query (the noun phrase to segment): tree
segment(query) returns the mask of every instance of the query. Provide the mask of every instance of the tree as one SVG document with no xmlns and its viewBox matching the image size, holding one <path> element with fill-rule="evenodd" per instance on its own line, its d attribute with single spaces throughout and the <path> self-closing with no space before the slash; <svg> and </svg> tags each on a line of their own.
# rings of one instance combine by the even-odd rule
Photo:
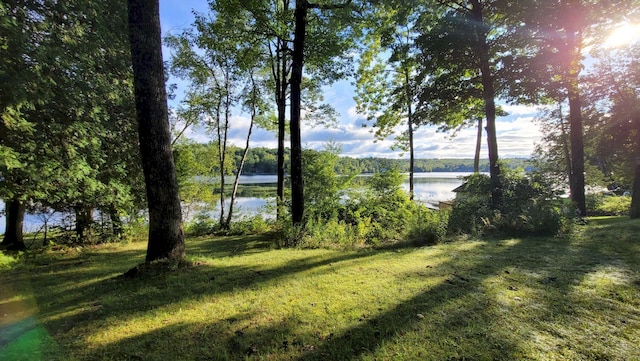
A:
<svg viewBox="0 0 640 361">
<path fill-rule="evenodd" d="M 209 15 L 198 14 L 192 28 L 180 35 L 167 38 L 166 41 L 176 52 L 172 60 L 172 72 L 192 82 L 183 104 L 187 107 L 178 114 L 189 123 L 199 123 L 205 125 L 209 133 L 213 135 L 213 144 L 218 146 L 218 155 L 217 166 L 220 191 L 219 214 L 219 224 L 222 229 L 229 229 L 232 218 L 238 180 L 243 168 L 243 161 L 236 167 L 231 158 L 229 134 L 231 130 L 233 112 L 242 104 L 250 115 L 250 123 L 245 142 L 245 152 L 241 158 L 245 158 L 254 124 L 265 126 L 265 103 L 256 97 L 263 81 L 260 71 L 265 68 L 265 59 L 260 47 L 256 47 L 253 33 L 244 30 L 252 26 L 250 13 L 234 1 L 211 3 L 211 11 Z M 226 210 L 226 176 L 235 173 L 235 180 L 232 188 L 229 208 Z M 235 16 L 227 16 L 231 8 L 238 10 Z"/>
<path fill-rule="evenodd" d="M 604 167 L 614 185 L 631 186 L 632 190 L 632 199 L 630 213 L 631 219 L 640 218 L 640 67 L 636 61 L 640 53 L 640 44 L 636 43 L 624 49 L 597 49 L 593 55 L 597 62 L 590 73 L 585 77 L 586 89 L 585 93 L 588 100 L 588 110 L 594 109 L 590 113 L 597 112 L 600 129 L 591 139 L 596 138 L 596 146 L 597 158 Z"/>
<path fill-rule="evenodd" d="M 184 257 L 184 241 L 178 183 L 170 144 L 171 142 L 168 121 L 167 99 L 166 95 L 162 60 L 159 9 L 158 0 L 129 0 L 129 28 L 134 79 L 134 84 L 141 156 L 145 180 L 149 213 L 149 238 L 146 258 L 147 262 L 162 259 L 178 260 Z"/>
<path fill-rule="evenodd" d="M 508 27 L 500 23 L 501 16 L 499 2 L 493 1 L 468 0 L 463 2 L 449 1 L 440 2 L 445 6 L 435 8 L 435 12 L 424 14 L 420 20 L 419 30 L 421 34 L 417 41 L 421 53 L 419 58 L 422 68 L 418 77 L 425 84 L 420 98 L 422 105 L 419 112 L 426 114 L 434 113 L 439 115 L 443 106 L 469 106 L 471 99 L 482 99 L 484 116 L 486 120 L 486 129 L 490 168 L 492 207 L 497 209 L 501 201 L 500 168 L 498 161 L 498 149 L 495 122 L 497 114 L 495 100 L 497 93 L 495 85 L 496 71 L 499 55 L 499 49 L 495 44 L 503 44 L 508 35 Z M 425 115 L 426 119 L 434 117 Z"/>
<path fill-rule="evenodd" d="M 255 78 L 254 73 L 249 73 L 250 83 L 247 88 L 246 91 L 247 96 L 244 103 L 244 107 L 250 112 L 250 122 L 245 144 L 237 168 L 233 185 L 229 210 L 226 221 L 227 228 L 231 222 L 233 212 L 234 202 L 237 194 L 239 183 L 239 178 L 243 171 L 249 149 L 250 139 L 254 125 L 255 123 L 264 124 L 263 114 L 266 112 L 266 105 L 262 99 L 261 88 Z"/>
<path fill-rule="evenodd" d="M 521 75 L 520 83 L 529 87 L 531 92 L 546 92 L 547 97 L 556 101 L 560 95 L 562 101 L 567 100 L 569 111 L 569 137 L 570 159 L 569 186 L 572 200 L 581 216 L 586 216 L 585 187 L 585 151 L 584 147 L 583 98 L 580 74 L 583 68 L 583 55 L 584 49 L 599 42 L 616 20 L 631 16 L 638 11 L 638 1 L 563 0 L 551 3 L 540 1 L 520 2 L 513 12 L 515 19 L 525 26 L 520 27 L 521 36 L 528 39 L 527 53 L 521 58 L 525 61 L 514 59 L 513 64 L 507 64 L 507 69 L 516 64 L 513 69 Z"/>
<path fill-rule="evenodd" d="M 386 3 L 380 3 L 373 13 L 374 22 L 379 25 L 367 35 L 367 46 L 362 55 L 356 83 L 356 99 L 358 111 L 367 115 L 368 120 L 374 120 L 375 134 L 378 139 L 383 139 L 391 135 L 402 121 L 406 122 L 406 128 L 396 139 L 394 146 L 409 152 L 409 192 L 411 201 L 414 195 L 414 128 L 422 122 L 417 118 L 414 113 L 417 92 L 415 79 L 415 72 L 416 64 L 414 46 L 415 33 L 413 29 L 416 20 L 402 11 L 393 12 Z M 383 59 L 380 55 L 390 51 L 389 59 Z"/>
<path fill-rule="evenodd" d="M 292 204 L 291 209 L 292 223 L 297 226 L 302 225 L 304 214 L 304 187 L 302 161 L 302 148 L 300 127 L 301 119 L 301 102 L 303 71 L 305 60 L 306 32 L 308 21 L 307 17 L 310 9 L 327 10 L 346 9 L 352 0 L 339 4 L 319 4 L 311 3 L 307 0 L 296 1 L 295 13 L 294 11 L 295 25 L 292 54 L 291 77 L 290 81 L 291 91 L 290 122 L 291 150 L 291 184 Z M 332 30 L 337 33 L 346 27 L 342 21 L 342 27 Z"/>
<path fill-rule="evenodd" d="M 3 3 L 1 10 L 10 20 L 0 24 L 9 36 L 1 40 L 2 59 L 7 59 L 0 67 L 3 80 L 2 98 L 0 106 L 3 121 L 0 127 L 1 150 L 6 156 L 2 169 L 0 195 L 9 202 L 27 203 L 67 211 L 77 210 L 76 225 L 77 240 L 82 243 L 88 235 L 94 207 L 100 208 L 111 213 L 114 226 L 119 223 L 117 209 L 138 207 L 140 202 L 132 206 L 139 170 L 132 161 L 137 159 L 138 151 L 132 151 L 137 141 L 131 135 L 135 133 L 130 125 L 132 103 L 130 63 L 126 27 L 126 11 L 116 3 L 75 1 L 55 2 L 12 1 Z M 21 222 L 21 211 L 17 217 L 8 217 L 13 222 Z M 12 230 L 18 230 L 21 226 L 7 223 Z M 111 17 L 98 17 L 99 13 L 110 13 Z M 120 232 L 122 228 L 116 226 L 113 231 Z"/>
</svg>

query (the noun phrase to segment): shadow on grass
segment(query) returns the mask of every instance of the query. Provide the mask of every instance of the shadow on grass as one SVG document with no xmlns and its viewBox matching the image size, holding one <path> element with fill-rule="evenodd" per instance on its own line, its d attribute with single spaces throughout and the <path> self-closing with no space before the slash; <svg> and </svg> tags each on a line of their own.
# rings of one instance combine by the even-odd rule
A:
<svg viewBox="0 0 640 361">
<path fill-rule="evenodd" d="M 490 240 L 451 255 L 447 263 L 431 268 L 425 258 L 425 271 L 403 274 L 398 283 L 404 278 L 441 277 L 441 282 L 374 314 L 363 315 L 356 325 L 327 334 L 300 334 L 296 318 L 275 319 L 267 324 L 248 328 L 244 326 L 254 315 L 245 313 L 213 322 L 183 323 L 177 322 L 143 333 L 125 336 L 98 349 L 73 351 L 82 355 L 79 359 L 99 359 L 103 354 L 112 359 L 165 360 L 167 355 L 189 355 L 188 359 L 242 359 L 249 356 L 271 359 L 318 360 L 390 359 L 455 360 L 493 359 L 497 360 L 536 359 L 530 344 L 537 336 L 555 339 L 554 348 L 568 347 L 567 355 L 585 359 L 617 359 L 615 339 L 595 345 L 588 338 L 575 345 L 575 337 L 563 340 L 567 335 L 555 326 L 585 327 L 574 320 L 583 316 L 575 313 L 579 303 L 612 308 L 606 298 L 590 300 L 574 299 L 574 289 L 594 272 L 608 266 L 636 270 L 640 265 L 637 237 L 640 222 L 605 221 L 571 238 L 533 238 L 518 240 Z M 219 295 L 277 281 L 322 266 L 372 256 L 378 252 L 361 252 L 297 258 L 276 267 L 218 266 L 205 264 L 156 276 L 130 279 L 112 278 L 88 282 L 98 276 L 98 271 L 79 272 L 76 286 L 65 299 L 65 290 L 54 291 L 53 295 L 60 298 L 50 314 L 43 314 L 46 328 L 59 336 L 75 327 L 81 329 L 97 319 L 131 318 L 156 308 L 186 300 L 195 300 L 204 295 Z M 207 240 L 191 246 L 190 252 L 226 257 L 269 250 L 269 240 L 247 237 L 244 242 L 230 238 L 222 240 Z M 94 258 L 89 263 L 123 257 L 126 263 L 138 258 L 137 252 L 115 253 Z M 65 260 L 47 267 L 62 277 L 69 277 L 74 269 Z M 48 286 L 55 290 L 58 285 L 50 284 L 37 293 L 39 303 L 51 302 Z M 628 330 L 633 330 L 640 320 L 626 320 Z M 431 345 L 427 348 L 402 346 L 405 342 L 411 345 Z"/>
<path fill-rule="evenodd" d="M 497 314 L 496 300 L 484 297 L 485 280 L 491 277 L 505 278 L 510 285 L 502 291 L 510 298 L 501 307 L 517 308 L 522 299 L 516 296 L 521 287 L 530 289 L 530 294 L 541 294 L 542 307 L 529 309 L 524 314 L 525 320 L 536 323 L 550 321 L 547 327 L 580 317 L 574 311 L 573 302 L 585 302 L 599 310 L 604 303 L 609 308 L 615 308 L 606 300 L 576 300 L 570 296 L 575 286 L 579 284 L 590 274 L 603 266 L 612 265 L 635 269 L 640 265 L 640 248 L 636 231 L 640 231 L 640 222 L 630 223 L 617 220 L 608 220 L 596 223 L 603 227 L 597 232 L 579 235 L 577 241 L 566 238 L 549 239 L 537 238 L 524 239 L 509 247 L 498 240 L 491 241 L 480 256 L 486 260 L 465 266 L 453 260 L 449 265 L 456 271 L 446 281 L 352 328 L 342 332 L 313 350 L 296 359 L 303 360 L 401 359 L 468 360 L 485 359 L 502 360 L 535 359 L 534 354 L 527 353 L 522 342 L 535 335 L 530 331 L 554 333 L 554 329 L 537 328 L 518 329 L 504 323 Z M 578 345 L 562 340 L 565 334 L 556 333 L 560 342 L 555 347 L 573 349 L 569 355 L 583 359 L 625 359 L 618 353 L 621 346 L 616 339 L 607 340 L 596 335 L 595 339 L 604 343 L 598 347 L 589 341 Z M 407 350 L 397 347 L 392 354 L 375 354 L 382 347 L 393 348 L 411 333 L 414 338 L 416 333 L 436 344 L 441 343 L 448 352 L 443 354 L 441 349 Z M 618 331 L 621 335 L 636 333 L 627 339 L 624 348 L 631 348 L 631 353 L 640 352 L 640 345 L 633 346 L 633 340 L 638 338 L 640 318 Z M 571 326 L 579 333 L 593 333 L 598 331 L 583 329 L 585 325 L 578 322 Z M 446 317 L 435 317 L 445 324 L 431 324 L 430 316 L 444 313 Z M 625 231 L 621 232 L 615 228 L 625 226 Z M 620 238 L 611 242 L 612 234 Z M 602 242 L 604 237 L 609 237 L 608 242 Z M 611 253 L 611 248 L 617 248 L 617 252 Z M 618 322 L 631 323 L 631 319 Z M 603 325 L 594 325 L 596 329 Z M 475 304 L 467 302 L 475 300 Z"/>
<path fill-rule="evenodd" d="M 343 261 L 366 257 L 373 253 L 363 252 L 296 258 L 275 267 L 257 264 L 242 266 L 213 265 L 197 262 L 194 266 L 175 270 L 171 272 L 159 272 L 128 278 L 122 276 L 122 271 L 143 259 L 144 255 L 137 251 L 115 252 L 58 260 L 52 259 L 35 266 L 36 272 L 47 276 L 31 278 L 15 274 L 14 283 L 30 282 L 38 305 L 42 305 L 39 317 L 54 337 L 63 335 L 75 328 L 80 329 L 97 320 L 113 318 L 126 319 L 135 317 L 161 307 L 206 296 L 215 296 L 239 291 L 282 279 L 293 277 L 298 273 L 326 265 L 336 265 Z M 235 256 L 240 252 L 253 253 L 267 250 L 268 240 L 252 237 L 205 241 L 189 248 L 189 253 L 197 252 L 218 257 Z M 220 250 L 215 249 L 218 241 L 221 245 Z M 115 259 L 116 263 L 108 264 Z"/>
<path fill-rule="evenodd" d="M 275 242 L 270 235 L 252 235 L 248 236 L 242 236 L 214 237 L 200 237 L 198 242 L 193 242 L 187 241 L 187 253 L 190 255 L 197 255 L 201 254 L 213 258 L 229 257 L 249 254 L 250 253 L 259 253 L 268 251 L 275 248 Z"/>
</svg>

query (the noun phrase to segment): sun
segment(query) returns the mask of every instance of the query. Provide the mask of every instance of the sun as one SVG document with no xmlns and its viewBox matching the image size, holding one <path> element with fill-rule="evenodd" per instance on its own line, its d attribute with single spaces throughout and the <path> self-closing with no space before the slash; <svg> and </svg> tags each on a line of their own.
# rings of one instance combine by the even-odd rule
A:
<svg viewBox="0 0 640 361">
<path fill-rule="evenodd" d="M 640 40 L 640 24 L 622 23 L 613 29 L 609 35 L 604 42 L 604 46 L 607 48 L 614 48 L 623 47 L 630 44 Z"/>
</svg>

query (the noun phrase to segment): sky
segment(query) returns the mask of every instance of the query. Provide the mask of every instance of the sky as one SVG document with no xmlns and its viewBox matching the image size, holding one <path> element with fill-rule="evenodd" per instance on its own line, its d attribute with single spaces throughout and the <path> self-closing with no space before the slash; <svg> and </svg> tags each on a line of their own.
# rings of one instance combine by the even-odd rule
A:
<svg viewBox="0 0 640 361">
<path fill-rule="evenodd" d="M 358 157 L 381 157 L 390 158 L 409 157 L 406 152 L 392 151 L 393 139 L 376 142 L 370 127 L 362 128 L 363 123 L 367 123 L 366 118 L 356 112 L 356 104 L 353 99 L 354 89 L 351 84 L 352 80 L 343 80 L 324 88 L 324 100 L 332 105 L 339 114 L 338 123 L 335 128 L 312 127 L 302 124 L 302 143 L 305 148 L 323 149 L 329 141 L 341 146 L 343 156 Z M 536 142 L 541 139 L 541 132 L 535 120 L 537 109 L 532 107 L 502 104 L 503 108 L 510 115 L 496 119 L 499 156 L 504 158 L 517 157 L 531 157 Z M 474 158 L 477 131 L 475 127 L 460 130 L 453 139 L 450 134 L 438 133 L 434 126 L 426 126 L 418 129 L 415 134 L 415 158 Z M 189 27 L 193 20 L 192 8 L 199 12 L 205 12 L 207 8 L 207 1 L 161 0 L 160 5 L 161 24 L 163 35 L 178 34 L 184 29 Z M 231 143 L 240 146 L 244 144 L 249 121 L 248 116 L 239 115 L 234 116 L 229 136 Z M 252 135 L 251 146 L 277 148 L 276 134 L 257 128 Z M 199 142 L 207 142 L 211 138 L 200 129 L 189 129 L 184 135 Z M 486 134 L 483 134 L 481 158 L 487 158 Z M 177 79 L 170 79 L 168 83 L 178 83 L 178 93 L 186 87 L 186 83 Z M 164 48 L 164 61 L 170 60 L 170 50 Z M 179 99 L 169 103 L 174 107 L 178 105 Z"/>
</svg>

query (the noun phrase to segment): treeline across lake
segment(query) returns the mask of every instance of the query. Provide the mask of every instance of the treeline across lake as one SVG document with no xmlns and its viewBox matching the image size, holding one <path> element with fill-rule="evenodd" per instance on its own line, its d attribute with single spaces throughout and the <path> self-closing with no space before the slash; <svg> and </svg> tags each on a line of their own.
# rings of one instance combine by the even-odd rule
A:
<svg viewBox="0 0 640 361">
<path fill-rule="evenodd" d="M 340 156 L 336 164 L 336 174 L 347 174 L 355 172 L 362 173 L 375 173 L 390 169 L 397 169 L 401 172 L 409 172 L 409 159 L 371 158 L 360 158 L 344 157 Z M 262 147 L 250 148 L 242 173 L 246 175 L 267 174 L 276 174 L 277 167 L 276 160 L 277 150 Z M 473 172 L 473 159 L 415 159 L 415 172 Z M 506 158 L 501 160 L 503 165 L 511 169 L 521 168 L 527 171 L 533 170 L 533 164 L 530 159 L 520 158 Z M 480 163 L 480 172 L 489 172 L 489 159 L 482 159 Z M 241 148 L 233 149 L 236 160 L 241 158 Z M 200 144 L 195 146 L 208 146 Z"/>
</svg>

